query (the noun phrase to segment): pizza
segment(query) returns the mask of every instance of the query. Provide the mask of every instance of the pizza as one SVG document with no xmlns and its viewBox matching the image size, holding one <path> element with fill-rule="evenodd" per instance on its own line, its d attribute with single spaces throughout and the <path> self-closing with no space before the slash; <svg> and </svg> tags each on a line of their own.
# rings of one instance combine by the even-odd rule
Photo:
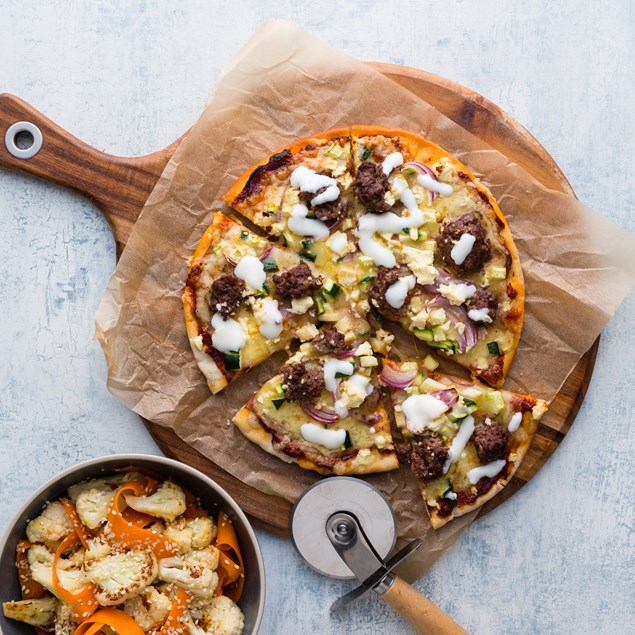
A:
<svg viewBox="0 0 635 635">
<path fill-rule="evenodd" d="M 379 383 L 375 371 L 378 362 L 369 341 L 348 343 L 342 333 L 332 326 L 327 326 L 311 343 L 305 343 L 235 416 L 233 421 L 246 437 L 267 451 L 287 462 L 294 462 L 303 468 L 326 474 L 363 474 L 387 471 L 398 467 L 387 413 L 380 401 Z"/>
<path fill-rule="evenodd" d="M 327 131 L 280 149 L 246 172 L 224 196 L 226 203 L 314 265 L 343 290 L 355 313 L 376 313 L 383 319 L 400 323 L 405 329 L 492 386 L 501 386 L 512 362 L 520 336 L 524 313 L 524 286 L 518 254 L 506 220 L 488 189 L 462 164 L 437 145 L 407 131 L 357 125 L 351 129 Z"/>
<path fill-rule="evenodd" d="M 539 420 L 547 409 L 547 403 L 528 395 L 522 395 L 426 370 L 425 366 L 411 361 L 400 363 L 383 359 L 382 382 L 390 388 L 396 424 L 406 442 L 397 447 L 403 462 L 408 462 L 416 478 L 433 528 L 441 527 L 450 520 L 478 508 L 504 488 L 516 471 L 529 448 Z"/>
<path fill-rule="evenodd" d="M 193 354 L 213 393 L 217 393 L 248 370 L 270 357 L 274 352 L 285 349 L 294 337 L 309 339 L 317 335 L 317 319 L 312 293 L 321 287 L 322 277 L 312 269 L 312 265 L 290 250 L 280 248 L 221 213 L 216 213 L 190 261 L 183 299 L 186 328 Z"/>
<path fill-rule="evenodd" d="M 251 441 L 280 459 L 323 474 L 363 474 L 399 468 L 387 411 L 380 398 L 390 384 L 378 381 L 376 370 L 383 362 L 383 373 L 415 373 L 411 384 L 392 390 L 391 406 L 406 442 L 400 456 L 417 470 L 430 443 L 452 454 L 453 436 L 465 437 L 470 424 L 488 426 L 492 435 L 505 436 L 505 453 L 484 464 L 476 449 L 483 427 L 439 476 L 422 479 L 422 490 L 434 527 L 489 500 L 512 476 L 530 444 L 544 401 L 500 391 L 515 354 L 523 325 L 525 292 L 519 257 L 507 222 L 493 197 L 468 168 L 436 144 L 408 131 L 368 126 L 356 126 L 325 131 L 280 148 L 246 171 L 222 198 L 236 215 L 248 220 L 254 231 L 216 211 L 189 265 L 183 301 L 188 335 L 196 359 L 214 394 L 277 351 L 295 351 L 275 376 L 265 383 L 233 419 L 236 426 Z M 417 366 L 401 368 L 390 360 L 391 328 L 402 329 L 469 372 L 472 382 L 422 371 Z M 432 384 L 457 398 L 438 417 L 446 427 L 435 420 L 414 436 L 401 413 L 402 404 L 411 396 L 424 398 Z M 470 470 L 481 470 L 487 480 L 468 485 Z M 519 403 L 521 418 L 517 431 L 508 427 Z M 490 477 L 491 463 L 504 460 L 506 465 Z M 486 409 L 490 399 L 502 406 L 495 412 Z M 455 414 L 465 408 L 464 418 Z"/>
</svg>

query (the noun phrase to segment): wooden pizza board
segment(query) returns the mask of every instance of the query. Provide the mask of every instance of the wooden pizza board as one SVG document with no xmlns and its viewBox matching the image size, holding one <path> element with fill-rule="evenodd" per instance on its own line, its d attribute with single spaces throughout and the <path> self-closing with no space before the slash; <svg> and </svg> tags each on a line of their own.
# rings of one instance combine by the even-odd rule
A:
<svg viewBox="0 0 635 635">
<path fill-rule="evenodd" d="M 122 158 L 103 153 L 74 137 L 15 96 L 3 93 L 0 97 L 0 139 L 4 139 L 7 128 L 16 122 L 28 121 L 38 125 L 45 141 L 38 154 L 30 159 L 19 159 L 12 156 L 0 141 L 0 165 L 18 169 L 75 189 L 92 199 L 108 219 L 115 237 L 119 257 L 150 193 L 183 137 L 158 152 L 139 158 Z M 419 70 L 382 63 L 369 63 L 377 70 L 434 106 L 445 115 L 520 165 L 546 187 L 573 195 L 573 190 L 554 160 L 533 136 L 491 102 L 469 89 L 437 76 Z M 540 468 L 556 449 L 570 428 L 581 405 L 591 377 L 599 343 L 599 337 L 569 376 L 539 426 L 531 448 L 516 474 L 506 488 L 480 510 L 479 516 L 486 514 L 520 489 Z M 243 483 L 217 466 L 183 441 L 172 431 L 142 418 L 145 426 L 163 452 L 204 472 L 225 488 L 258 526 L 279 535 L 287 536 L 291 504 L 286 500 L 265 494 Z"/>
</svg>

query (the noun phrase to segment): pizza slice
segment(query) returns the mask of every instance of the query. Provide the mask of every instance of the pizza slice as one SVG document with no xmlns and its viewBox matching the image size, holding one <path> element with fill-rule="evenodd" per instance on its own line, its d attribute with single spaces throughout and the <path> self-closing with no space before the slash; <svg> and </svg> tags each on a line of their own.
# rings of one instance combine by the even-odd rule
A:
<svg viewBox="0 0 635 635">
<path fill-rule="evenodd" d="M 190 262 L 183 298 L 184 311 L 188 337 L 196 360 L 213 393 L 217 393 L 251 368 L 261 363 L 275 352 L 287 348 L 293 338 L 312 339 L 317 333 L 317 294 L 322 292 L 323 277 L 296 254 L 252 233 L 240 224 L 220 213 L 215 213 Z"/>
<path fill-rule="evenodd" d="M 440 147 L 411 132 L 355 125 L 351 131 L 353 153 L 359 259 L 366 262 L 372 282 L 369 286 L 370 304 L 385 318 L 398 322 L 409 332 L 466 368 L 475 376 L 494 386 L 502 384 L 513 359 L 521 333 L 524 311 L 524 285 L 518 254 L 506 221 L 491 194 L 468 169 Z"/>
<path fill-rule="evenodd" d="M 266 451 L 285 461 L 324 474 L 363 474 L 388 471 L 398 467 L 387 414 L 380 402 L 380 391 L 375 371 L 377 360 L 369 343 L 351 339 L 351 333 L 345 335 L 332 326 L 328 326 L 312 341 L 301 346 L 298 352 L 285 363 L 278 374 L 268 381 L 236 415 L 233 421 L 243 434 Z"/>
<path fill-rule="evenodd" d="M 396 423 L 406 442 L 397 448 L 401 458 L 409 463 L 416 478 L 433 528 L 439 528 L 453 518 L 477 509 L 503 489 L 515 473 L 529 448 L 539 420 L 547 408 L 547 403 L 528 395 L 521 395 L 426 370 L 436 365 L 430 357 L 420 365 L 415 362 L 399 363 L 384 359 L 380 381 L 390 388 Z"/>
</svg>

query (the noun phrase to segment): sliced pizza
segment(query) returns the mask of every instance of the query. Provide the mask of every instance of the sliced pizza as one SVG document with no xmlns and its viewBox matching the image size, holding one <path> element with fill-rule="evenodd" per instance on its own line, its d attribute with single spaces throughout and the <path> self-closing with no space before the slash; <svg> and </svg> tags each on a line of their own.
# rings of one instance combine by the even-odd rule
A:
<svg viewBox="0 0 635 635">
<path fill-rule="evenodd" d="M 369 342 L 352 341 L 334 327 L 329 325 L 312 342 L 303 344 L 297 353 L 284 364 L 280 372 L 267 382 L 236 415 L 233 421 L 243 434 L 266 451 L 286 461 L 323 474 L 365 474 L 396 469 L 398 464 L 386 411 L 380 402 L 380 391 L 374 369 L 378 363 Z"/>
<path fill-rule="evenodd" d="M 195 358 L 213 393 L 217 393 L 248 370 L 271 356 L 276 351 L 285 349 L 294 337 L 309 340 L 317 334 L 317 322 L 315 296 L 322 291 L 323 277 L 293 252 L 273 244 L 220 213 L 215 213 L 190 262 L 183 298 L 184 312 L 188 336 Z"/>
<path fill-rule="evenodd" d="M 524 311 L 524 286 L 518 254 L 506 221 L 491 194 L 468 169 L 440 147 L 410 132 L 373 127 L 352 127 L 358 245 L 362 254 L 372 261 L 374 268 L 372 283 L 369 288 L 371 305 L 383 316 L 399 323 L 408 331 L 468 369 L 474 375 L 494 386 L 502 384 L 515 354 L 522 327 Z"/>
<path fill-rule="evenodd" d="M 539 420 L 547 408 L 547 403 L 534 397 L 495 389 L 480 383 L 427 371 L 424 364 L 384 360 L 380 381 L 390 388 L 396 423 L 406 443 L 397 447 L 400 458 L 409 462 L 418 483 L 433 528 L 439 528 L 453 518 L 477 509 L 503 489 L 517 470 L 530 445 Z"/>
</svg>

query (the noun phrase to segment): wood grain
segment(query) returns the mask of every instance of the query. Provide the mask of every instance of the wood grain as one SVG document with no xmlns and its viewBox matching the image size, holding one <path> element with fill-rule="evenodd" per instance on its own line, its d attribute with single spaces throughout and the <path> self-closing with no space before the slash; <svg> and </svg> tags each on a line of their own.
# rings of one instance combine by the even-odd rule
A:
<svg viewBox="0 0 635 635">
<path fill-rule="evenodd" d="M 19 98 L 3 93 L 0 97 L 0 133 L 3 139 L 5 130 L 16 121 L 29 121 L 39 126 L 44 138 L 43 147 L 33 159 L 25 160 L 14 158 L 0 143 L 0 165 L 21 170 L 72 188 L 86 195 L 96 203 L 111 225 L 120 254 L 147 198 L 183 137 L 162 150 L 140 158 L 122 158 L 98 151 L 68 133 Z M 373 67 L 432 105 L 445 115 L 489 144 L 523 167 L 546 187 L 573 194 L 573 190 L 553 159 L 531 134 L 487 99 L 456 83 L 422 71 L 388 64 L 372 63 Z M 599 342 L 599 337 L 567 379 L 540 425 L 531 448 L 517 473 L 504 490 L 480 510 L 479 517 L 495 508 L 521 488 L 540 468 L 554 452 L 570 428 L 581 405 L 591 377 Z M 257 525 L 278 535 L 287 535 L 291 505 L 283 499 L 262 494 L 228 474 L 181 440 L 174 432 L 144 420 L 144 424 L 164 453 L 196 467 L 224 486 Z"/>
</svg>

